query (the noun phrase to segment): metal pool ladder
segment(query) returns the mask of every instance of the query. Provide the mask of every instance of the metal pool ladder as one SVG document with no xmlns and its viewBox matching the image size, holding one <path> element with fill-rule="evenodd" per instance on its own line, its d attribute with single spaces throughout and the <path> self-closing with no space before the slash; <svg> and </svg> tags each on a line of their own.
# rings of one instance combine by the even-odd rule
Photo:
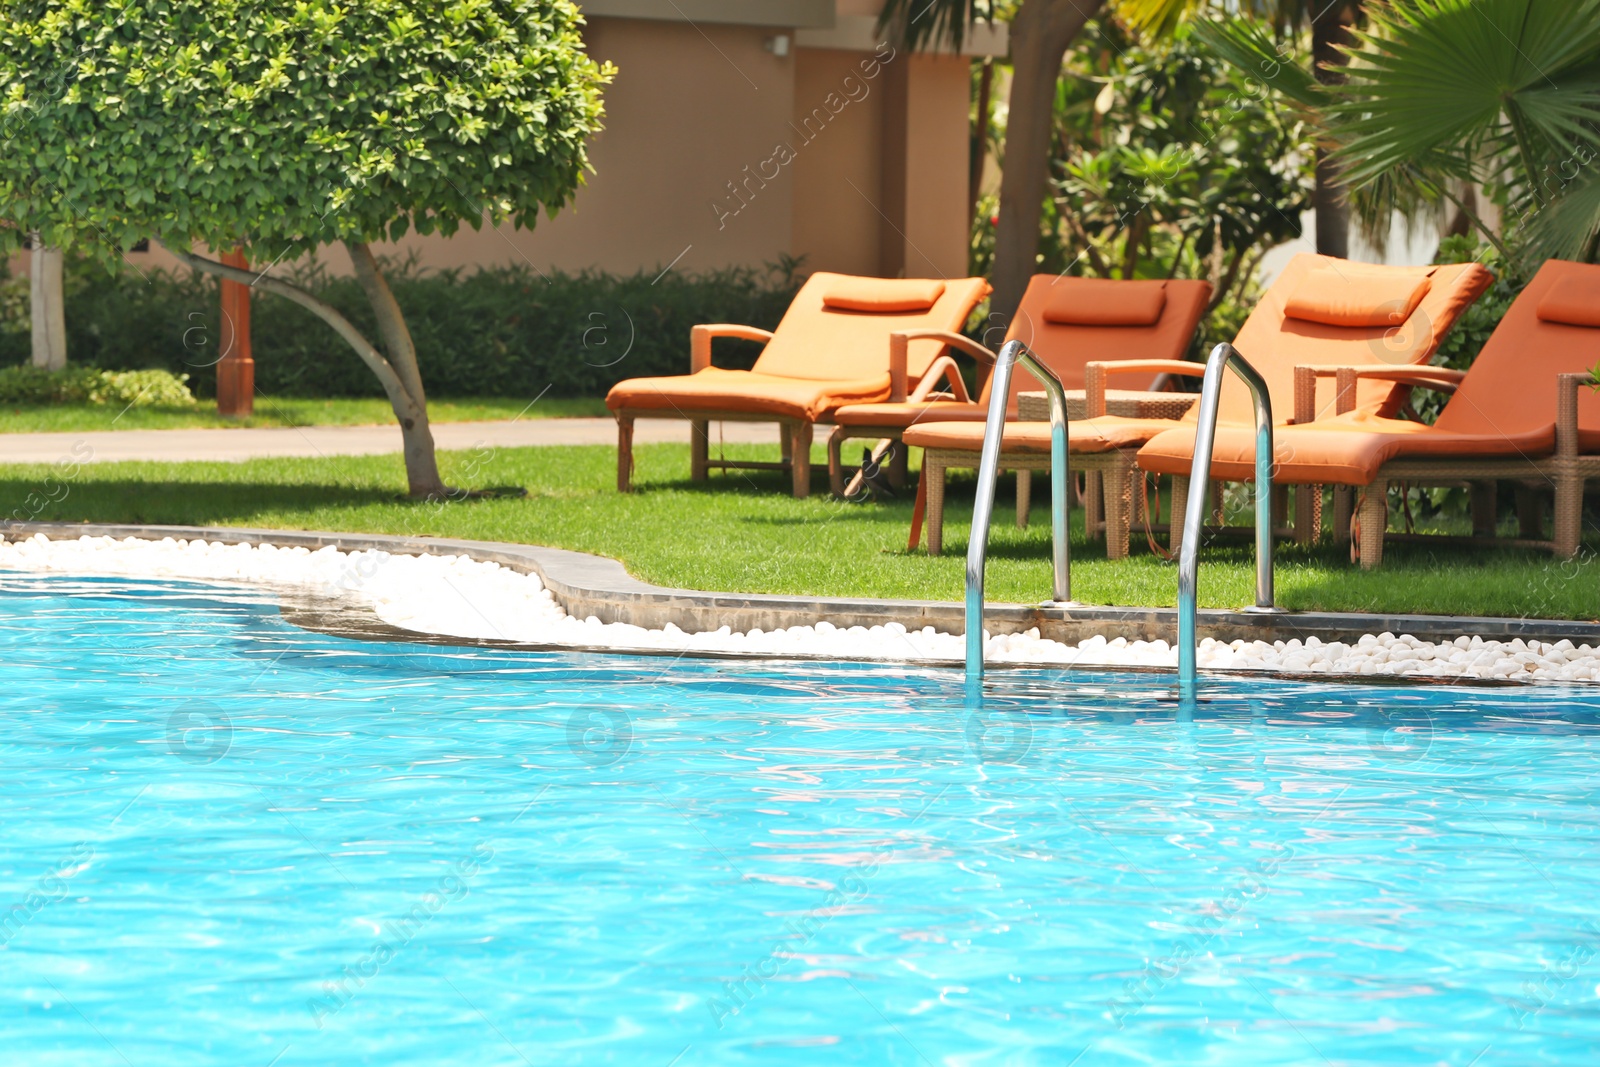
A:
<svg viewBox="0 0 1600 1067">
<path fill-rule="evenodd" d="M 1055 372 L 1036 357 L 1021 340 L 1005 343 L 995 362 L 990 383 L 990 400 L 978 470 L 978 482 L 966 564 L 965 609 L 966 640 L 965 663 L 968 687 L 981 683 L 983 674 L 984 635 L 983 622 L 985 567 L 989 529 L 993 508 L 1004 425 L 1014 367 L 1019 362 L 1045 387 L 1049 401 L 1051 433 L 1051 510 L 1053 545 L 1053 604 L 1071 604 L 1068 516 L 1068 424 L 1064 386 Z"/>
<path fill-rule="evenodd" d="M 1209 503 L 1209 482 L 1223 369 L 1232 369 L 1250 389 L 1253 400 L 1256 435 L 1256 498 L 1255 521 L 1256 549 L 1256 604 L 1249 611 L 1268 613 L 1281 611 L 1274 606 L 1273 573 L 1272 476 L 1274 449 L 1270 399 L 1265 381 L 1231 344 L 1217 344 L 1209 355 L 1203 379 L 1184 526 L 1178 561 L 1178 677 L 1180 702 L 1191 704 L 1196 700 L 1196 604 L 1199 546 L 1204 537 L 1204 523 Z"/>
</svg>

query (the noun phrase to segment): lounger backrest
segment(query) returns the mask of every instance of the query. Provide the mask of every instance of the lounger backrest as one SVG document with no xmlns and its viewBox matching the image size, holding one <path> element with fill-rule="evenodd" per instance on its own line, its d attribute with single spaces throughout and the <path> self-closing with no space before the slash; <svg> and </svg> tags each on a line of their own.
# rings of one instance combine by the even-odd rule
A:
<svg viewBox="0 0 1600 1067">
<path fill-rule="evenodd" d="M 1557 375 L 1584 372 L 1600 362 L 1600 265 L 1548 260 L 1512 304 L 1435 423 L 1442 430 L 1479 435 L 1508 435 L 1545 429 L 1556 422 Z M 1587 388 L 1579 388 L 1579 425 L 1584 437 L 1600 436 L 1600 397 Z"/>
<path fill-rule="evenodd" d="M 1004 340 L 1021 340 L 1060 376 L 1067 390 L 1084 388 L 1084 366 L 1091 361 L 1183 358 L 1213 292 L 1209 282 L 1192 280 L 1106 280 L 1043 274 L 1032 277 Z M 1018 369 L 1012 379 L 1009 411 L 1015 415 L 1018 392 L 1044 388 L 1026 370 Z M 1153 374 L 1116 376 L 1107 383 L 1114 389 L 1146 389 L 1157 377 Z M 980 400 L 988 401 L 988 375 L 985 367 Z"/>
<path fill-rule="evenodd" d="M 983 278 L 942 280 L 865 278 L 818 271 L 804 283 L 753 368 L 757 372 L 792 378 L 831 381 L 862 381 L 888 375 L 891 332 L 920 328 L 960 331 L 973 310 L 991 290 Z M 914 341 L 908 349 L 908 376 L 914 384 L 946 347 L 936 341 Z"/>
<path fill-rule="evenodd" d="M 1310 253 L 1295 256 L 1258 302 L 1234 341 L 1235 348 L 1260 372 L 1268 387 L 1275 422 L 1288 423 L 1294 415 L 1294 368 L 1298 365 L 1406 365 L 1426 363 L 1457 319 L 1493 282 L 1493 276 L 1477 263 L 1420 267 L 1369 265 Z M 1425 280 L 1426 290 L 1402 324 L 1354 325 L 1336 323 L 1355 319 L 1361 292 L 1404 294 L 1416 291 Z M 1363 381 L 1357 389 L 1356 411 L 1392 416 L 1404 402 L 1406 388 L 1385 382 Z M 1231 372 L 1224 378 L 1218 421 L 1250 425 L 1254 414 L 1248 388 Z M 1319 379 L 1316 410 L 1320 417 L 1336 413 L 1335 381 L 1331 378 Z M 1198 405 L 1185 418 L 1196 421 Z"/>
</svg>

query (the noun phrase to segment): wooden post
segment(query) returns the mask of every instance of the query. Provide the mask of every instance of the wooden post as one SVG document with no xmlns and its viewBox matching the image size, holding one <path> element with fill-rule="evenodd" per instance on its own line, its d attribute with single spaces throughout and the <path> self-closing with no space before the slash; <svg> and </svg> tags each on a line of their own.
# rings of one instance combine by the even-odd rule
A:
<svg viewBox="0 0 1600 1067">
<path fill-rule="evenodd" d="M 251 351 L 250 310 L 250 286 L 225 279 L 221 283 L 221 319 L 220 342 L 222 355 L 217 364 L 217 409 L 220 416 L 244 418 L 253 414 L 254 364 Z M 243 269 L 248 268 L 248 260 L 242 248 L 221 255 L 223 264 Z"/>
</svg>

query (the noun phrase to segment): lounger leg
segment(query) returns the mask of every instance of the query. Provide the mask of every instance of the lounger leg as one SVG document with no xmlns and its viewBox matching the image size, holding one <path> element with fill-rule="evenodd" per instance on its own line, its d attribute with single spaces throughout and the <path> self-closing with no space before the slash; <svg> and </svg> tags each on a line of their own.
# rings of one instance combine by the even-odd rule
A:
<svg viewBox="0 0 1600 1067">
<path fill-rule="evenodd" d="M 1560 558 L 1570 558 L 1577 555 L 1580 546 L 1584 479 L 1574 471 L 1564 471 L 1557 475 L 1555 483 L 1554 534 L 1554 552 Z"/>
<path fill-rule="evenodd" d="M 1543 497 L 1530 485 L 1518 485 L 1516 489 L 1516 503 L 1519 526 L 1519 538 L 1526 540 L 1541 540 L 1543 532 Z"/>
<path fill-rule="evenodd" d="M 1029 525 L 1031 506 L 1032 471 L 1024 468 L 1016 470 L 1016 524 L 1020 529 Z"/>
<path fill-rule="evenodd" d="M 1128 544 L 1131 525 L 1132 479 L 1132 459 L 1119 454 L 1114 459 L 1113 471 L 1103 477 L 1104 491 L 1104 528 L 1107 559 L 1122 559 L 1128 554 Z"/>
<path fill-rule="evenodd" d="M 849 436 L 847 428 L 842 426 L 836 428 L 828 439 L 828 469 L 831 491 L 835 497 L 843 498 L 846 494 L 842 461 L 842 445 Z"/>
<path fill-rule="evenodd" d="M 793 494 L 796 499 L 809 497 L 811 484 L 811 468 L 810 457 L 814 426 L 807 421 L 793 424 L 792 437 L 791 464 L 793 480 Z"/>
<path fill-rule="evenodd" d="M 1289 503 L 1288 496 L 1289 486 L 1273 482 L 1271 489 L 1272 511 L 1272 524 L 1276 528 L 1287 524 Z"/>
<path fill-rule="evenodd" d="M 1470 483 L 1470 506 L 1474 536 L 1488 538 L 1494 536 L 1497 524 L 1497 483 L 1480 481 Z"/>
<path fill-rule="evenodd" d="M 1346 486 L 1335 486 L 1333 492 L 1333 538 L 1335 545 L 1349 545 L 1353 508 L 1354 489 Z"/>
<path fill-rule="evenodd" d="M 709 425 L 706 420 L 691 420 L 690 425 L 691 463 L 691 481 L 706 481 L 708 477 Z"/>
<path fill-rule="evenodd" d="M 1302 545 L 1310 545 L 1320 540 L 1322 529 L 1322 486 L 1302 484 L 1295 488 L 1294 534 L 1296 542 Z"/>
<path fill-rule="evenodd" d="M 1086 535 L 1091 538 L 1104 533 L 1104 479 L 1101 472 L 1092 470 L 1085 473 L 1085 483 L 1084 502 Z"/>
<path fill-rule="evenodd" d="M 920 543 L 927 506 L 927 495 L 929 480 L 928 470 L 925 464 L 919 480 L 914 506 L 911 526 L 908 536 L 907 553 L 914 552 Z"/>
<path fill-rule="evenodd" d="M 1211 486 L 1211 511 L 1210 520 L 1212 525 L 1219 526 L 1225 525 L 1226 519 L 1224 505 L 1224 485 L 1222 481 L 1213 479 Z"/>
<path fill-rule="evenodd" d="M 1189 489 L 1189 480 L 1186 476 L 1173 475 L 1169 509 L 1169 552 L 1175 556 L 1179 551 L 1185 531 L 1187 500 Z"/>
<path fill-rule="evenodd" d="M 898 489 L 904 488 L 908 480 L 908 451 L 905 445 L 897 439 L 890 442 L 890 463 L 888 469 L 888 476 L 891 487 Z"/>
<path fill-rule="evenodd" d="M 1360 550 L 1359 561 L 1361 569 L 1376 569 L 1382 562 L 1388 513 L 1387 494 L 1388 484 L 1386 480 L 1378 479 L 1367 487 L 1360 514 Z"/>
<path fill-rule="evenodd" d="M 631 478 L 633 470 L 633 454 L 634 418 L 619 415 L 617 419 L 618 427 L 617 486 L 618 492 L 627 493 L 632 491 Z"/>
<path fill-rule="evenodd" d="M 942 553 L 942 532 L 945 495 L 945 465 L 930 452 L 925 451 L 921 478 L 927 483 L 927 500 L 926 519 L 928 552 L 931 557 Z"/>
</svg>

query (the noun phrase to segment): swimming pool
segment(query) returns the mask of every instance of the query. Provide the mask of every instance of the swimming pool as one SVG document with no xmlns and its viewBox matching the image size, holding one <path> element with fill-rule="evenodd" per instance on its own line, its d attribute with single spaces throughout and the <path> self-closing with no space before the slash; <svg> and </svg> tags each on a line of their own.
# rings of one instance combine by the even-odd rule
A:
<svg viewBox="0 0 1600 1067">
<path fill-rule="evenodd" d="M 9 1062 L 77 1065 L 951 1063 L 1509 1063 L 1589 1061 L 1600 1035 L 1597 701 L 1590 691 L 1212 682 L 1193 723 L 1177 724 L 1160 674 L 997 672 L 984 708 L 967 707 L 957 673 L 874 665 L 795 665 L 505 652 L 349 641 L 297 630 L 259 595 L 190 585 L 9 576 L 0 582 L 4 843 L 0 853 L 1 1012 Z"/>
</svg>

